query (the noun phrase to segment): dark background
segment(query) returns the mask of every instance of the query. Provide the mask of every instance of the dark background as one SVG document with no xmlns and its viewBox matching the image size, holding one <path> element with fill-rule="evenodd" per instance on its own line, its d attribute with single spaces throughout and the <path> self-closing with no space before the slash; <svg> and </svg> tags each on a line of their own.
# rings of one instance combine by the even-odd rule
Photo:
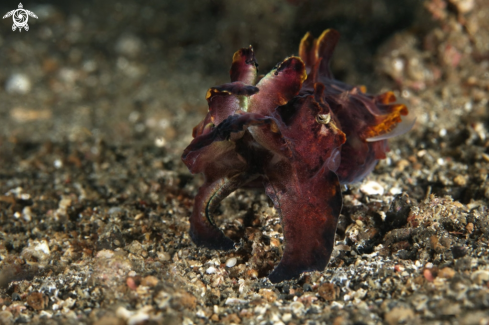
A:
<svg viewBox="0 0 489 325">
<path fill-rule="evenodd" d="M 391 85 L 390 79 L 376 72 L 374 59 L 379 47 L 399 31 L 408 30 L 414 35 L 421 33 L 431 22 L 420 0 L 401 1 L 361 0 L 344 2 L 311 0 L 307 1 L 199 1 L 103 1 L 52 1 L 48 3 L 24 2 L 24 8 L 37 14 L 39 19 L 29 18 L 29 32 L 11 32 L 12 18 L 1 20 L 0 75 L 1 95 L 0 112 L 3 116 L 1 131 L 4 137 L 19 137 L 25 139 L 83 139 L 89 133 L 115 141 L 133 141 L 134 135 L 140 139 L 162 135 L 170 142 L 197 122 L 206 111 L 204 96 L 207 88 L 227 81 L 232 54 L 241 47 L 253 45 L 260 68 L 260 73 L 264 73 L 287 56 L 296 55 L 300 39 L 309 30 L 317 37 L 326 28 L 334 28 L 340 31 L 342 37 L 333 62 L 333 70 L 338 79 L 354 84 L 364 84 L 376 92 L 384 85 Z M 28 92 L 19 94 L 5 91 L 6 84 L 11 76 L 19 72 L 29 79 L 31 86 Z M 17 2 L 2 2 L 0 12 L 5 13 L 17 7 Z M 164 120 L 163 134 L 151 126 Z M 140 125 L 137 131 L 127 122 L 131 112 L 137 112 L 132 115 L 131 123 Z M 125 40 L 129 40 L 128 50 L 120 49 Z"/>
</svg>

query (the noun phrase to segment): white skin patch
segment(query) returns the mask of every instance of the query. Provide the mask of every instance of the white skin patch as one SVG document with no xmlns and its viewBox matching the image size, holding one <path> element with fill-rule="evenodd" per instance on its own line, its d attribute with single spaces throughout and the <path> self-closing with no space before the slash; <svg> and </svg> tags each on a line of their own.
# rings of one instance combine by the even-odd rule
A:
<svg viewBox="0 0 489 325">
<path fill-rule="evenodd" d="M 319 133 L 321 134 L 319 135 L 326 136 L 328 135 L 328 130 L 325 125 L 322 125 Z"/>
</svg>

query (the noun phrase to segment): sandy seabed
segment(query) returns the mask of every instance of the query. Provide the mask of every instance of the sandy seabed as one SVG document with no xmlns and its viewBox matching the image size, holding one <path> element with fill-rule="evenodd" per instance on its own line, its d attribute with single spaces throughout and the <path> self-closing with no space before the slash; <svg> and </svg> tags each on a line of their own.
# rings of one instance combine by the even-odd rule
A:
<svg viewBox="0 0 489 325">
<path fill-rule="evenodd" d="M 134 1 L 101 4 L 94 2 L 54 2 L 50 5 L 24 5 L 40 18 L 29 18 L 29 32 L 11 32 L 11 18 L 0 21 L 0 324 L 28 323 L 39 324 L 474 324 L 489 324 L 488 208 L 489 138 L 488 134 L 489 54 L 489 4 L 484 0 L 353 1 L 341 5 L 333 1 L 194 1 L 181 3 L 165 1 L 140 4 Z M 300 279 L 273 285 L 265 278 L 281 258 L 283 239 L 279 216 L 263 192 L 240 189 L 223 202 L 214 216 L 225 233 L 238 243 L 235 251 L 223 252 L 197 248 L 188 237 L 188 218 L 202 177 L 191 175 L 180 159 L 183 148 L 191 141 L 191 130 L 207 112 L 206 88 L 226 82 L 233 52 L 252 43 L 262 74 L 294 52 L 304 32 L 311 31 L 316 35 L 330 26 L 342 34 L 332 65 L 336 78 L 352 84 L 365 85 L 372 93 L 390 90 L 418 117 L 413 131 L 390 142 L 390 153 L 363 182 L 344 189 L 344 203 L 331 262 L 324 271 L 304 274 Z M 1 3 L 1 13 L 15 9 Z"/>
</svg>

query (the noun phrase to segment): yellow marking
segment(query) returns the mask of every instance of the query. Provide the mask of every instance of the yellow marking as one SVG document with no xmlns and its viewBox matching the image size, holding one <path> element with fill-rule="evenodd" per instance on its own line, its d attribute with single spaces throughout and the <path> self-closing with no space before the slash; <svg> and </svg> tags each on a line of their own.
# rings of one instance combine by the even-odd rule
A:
<svg viewBox="0 0 489 325">
<path fill-rule="evenodd" d="M 212 90 L 214 90 L 210 88 L 210 90 L 209 88 L 206 94 L 206 100 L 208 100 L 212 95 Z"/>
<path fill-rule="evenodd" d="M 314 51 L 316 40 L 315 40 L 310 32 L 307 32 L 302 39 L 299 46 L 299 56 L 305 60 L 305 61 L 309 58 L 311 51 Z M 315 64 L 316 55 L 314 58 L 314 62 L 308 62 L 312 65 L 311 66 Z"/>
<path fill-rule="evenodd" d="M 209 100 L 213 95 L 218 94 L 223 94 L 232 95 L 232 93 L 230 91 L 224 90 L 221 91 L 214 88 L 209 88 L 206 94 L 206 100 L 209 101 Z"/>
<path fill-rule="evenodd" d="M 242 56 L 242 52 L 241 49 L 237 51 L 236 51 L 233 56 L 233 63 L 236 62 L 238 62 Z"/>
<path fill-rule="evenodd" d="M 345 141 L 346 143 L 346 136 L 344 132 L 337 127 L 333 119 L 328 125 L 335 134 L 341 138 L 340 142 L 341 142 L 342 145 Z"/>
<path fill-rule="evenodd" d="M 393 106 L 393 112 L 384 117 L 384 119 L 378 124 L 372 127 L 367 129 L 367 130 L 363 135 L 363 139 L 366 139 L 381 135 L 390 132 L 397 124 L 401 122 L 401 115 L 407 115 L 407 107 L 402 104 L 398 104 Z"/>
<path fill-rule="evenodd" d="M 270 125 L 270 130 L 274 133 L 279 133 L 280 131 L 278 127 L 275 122 L 275 121 L 272 120 L 271 124 Z"/>
<path fill-rule="evenodd" d="M 380 95 L 379 96 L 380 99 L 383 104 L 388 104 L 396 101 L 396 97 L 392 91 L 389 91 Z"/>
<path fill-rule="evenodd" d="M 316 43 L 316 57 L 320 57 L 323 53 L 319 53 L 320 50 L 323 51 L 326 49 L 328 53 L 326 54 L 332 55 L 332 51 L 336 45 L 339 39 L 339 34 L 336 30 L 332 29 L 326 29 L 321 35 L 318 39 Z M 326 59 L 330 59 L 329 57 Z"/>
</svg>

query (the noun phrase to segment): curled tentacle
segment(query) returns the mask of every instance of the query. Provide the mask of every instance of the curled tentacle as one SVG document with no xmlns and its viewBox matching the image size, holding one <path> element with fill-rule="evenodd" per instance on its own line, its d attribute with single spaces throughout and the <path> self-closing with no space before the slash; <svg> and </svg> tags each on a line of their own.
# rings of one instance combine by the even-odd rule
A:
<svg viewBox="0 0 489 325">
<path fill-rule="evenodd" d="M 246 173 L 241 173 L 229 178 L 221 178 L 211 182 L 207 182 L 201 186 L 195 199 L 194 207 L 190 219 L 190 235 L 195 244 L 199 246 L 203 246 L 212 249 L 229 250 L 234 248 L 234 244 L 232 240 L 224 235 L 214 222 L 211 215 L 222 200 L 237 189 L 256 179 L 259 175 L 250 175 Z"/>
</svg>

